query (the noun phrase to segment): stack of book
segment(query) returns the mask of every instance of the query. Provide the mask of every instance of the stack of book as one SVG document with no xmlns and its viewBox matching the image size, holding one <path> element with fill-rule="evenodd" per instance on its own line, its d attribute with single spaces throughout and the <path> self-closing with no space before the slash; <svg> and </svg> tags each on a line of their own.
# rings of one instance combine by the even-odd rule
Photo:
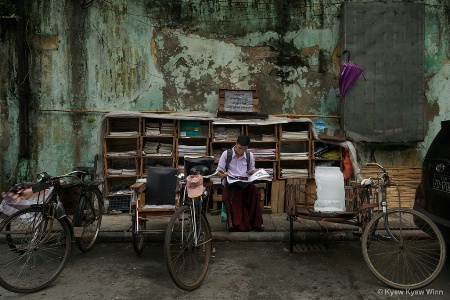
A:
<svg viewBox="0 0 450 300">
<path fill-rule="evenodd" d="M 282 140 L 287 140 L 298 139 L 300 140 L 309 138 L 309 131 L 300 131 L 296 132 L 288 131 L 283 131 L 282 134 Z"/>
<path fill-rule="evenodd" d="M 207 150 L 206 145 L 197 146 L 185 145 L 180 144 L 179 146 L 178 144 L 178 156 L 182 157 L 187 156 L 203 156 L 207 154 Z"/>
<path fill-rule="evenodd" d="M 255 159 L 256 160 L 275 160 L 276 158 L 276 150 L 271 148 L 249 148 L 248 151 L 252 152 Z"/>
<path fill-rule="evenodd" d="M 173 136 L 174 130 L 174 126 L 173 122 L 162 122 L 160 128 L 160 135 Z"/>
<path fill-rule="evenodd" d="M 281 171 L 281 176 L 283 179 L 290 178 L 307 178 L 308 176 L 308 170 L 306 169 L 287 169 L 283 168 Z"/>
</svg>

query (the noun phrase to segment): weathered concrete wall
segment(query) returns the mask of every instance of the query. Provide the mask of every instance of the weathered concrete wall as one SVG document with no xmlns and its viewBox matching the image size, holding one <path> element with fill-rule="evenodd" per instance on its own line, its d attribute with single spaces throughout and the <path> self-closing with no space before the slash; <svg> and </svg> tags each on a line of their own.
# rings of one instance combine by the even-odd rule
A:
<svg viewBox="0 0 450 300">
<path fill-rule="evenodd" d="M 8 182 L 15 181 L 18 173 L 19 165 L 18 151 L 19 147 L 19 136 L 18 111 L 18 84 L 16 68 L 17 55 L 16 54 L 16 33 L 17 25 L 15 19 L 3 19 L 0 24 L 0 158 L 0 187 L 4 187 L 3 182 Z"/>
<path fill-rule="evenodd" d="M 268 114 L 316 114 L 332 116 L 338 115 L 338 105 L 339 39 L 339 4 L 315 0 L 213 1 L 161 0 L 141 1 L 137 0 L 95 1 L 88 7 L 79 6 L 84 1 L 26 1 L 27 34 L 30 44 L 29 66 L 30 98 L 30 154 L 27 174 L 45 171 L 53 174 L 67 172 L 75 165 L 84 165 L 96 154 L 96 135 L 103 111 L 120 110 L 163 110 L 184 111 L 199 110 L 216 112 L 218 105 L 218 90 L 222 88 L 256 89 L 260 91 L 260 112 Z M 392 165 L 419 163 L 440 125 L 440 120 L 450 117 L 448 52 L 449 20 L 444 1 L 426 1 L 426 20 L 426 107 L 427 137 L 423 143 L 408 145 L 357 145 L 362 162 L 375 160 Z M 1 60 L 0 113 L 2 146 L 1 182 L 16 180 L 20 169 L 18 165 L 17 97 L 13 92 L 15 84 L 9 80 L 15 71 L 14 38 L 2 39 L 1 55 L 9 60 Z M 336 119 L 328 119 L 327 123 L 332 129 L 338 126 Z"/>
</svg>

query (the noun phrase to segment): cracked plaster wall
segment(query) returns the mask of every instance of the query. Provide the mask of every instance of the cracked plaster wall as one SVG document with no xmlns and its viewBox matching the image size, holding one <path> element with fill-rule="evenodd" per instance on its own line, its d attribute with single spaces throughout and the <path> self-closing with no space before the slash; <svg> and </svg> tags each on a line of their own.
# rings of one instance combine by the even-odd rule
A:
<svg viewBox="0 0 450 300">
<path fill-rule="evenodd" d="M 104 111 L 123 110 L 218 111 L 218 89 L 259 89 L 260 111 L 267 114 L 312 114 L 334 116 L 339 115 L 338 89 L 339 57 L 339 4 L 313 0 L 293 1 L 281 0 L 249 1 L 193 1 L 137 0 L 97 1 L 84 10 L 74 0 L 25 2 L 29 20 L 27 36 L 35 42 L 30 47 L 29 75 L 31 95 L 30 134 L 30 168 L 25 174 L 47 171 L 54 174 L 68 172 L 74 165 L 84 165 L 95 155 L 97 130 Z M 449 117 L 448 69 L 448 17 L 446 11 L 429 6 L 426 10 L 426 55 L 427 139 L 422 143 L 398 147 L 358 146 L 361 161 L 377 160 L 391 164 L 418 164 L 437 130 L 440 120 Z M 17 114 L 16 95 L 9 93 L 7 85 L 14 86 L 13 82 L 2 81 L 1 93 L 2 151 L 8 153 L 10 162 L 1 164 L 3 180 L 18 174 L 13 162 L 17 146 L 17 131 L 11 118 Z M 44 43 L 44 36 L 57 36 L 57 47 L 50 47 Z M 332 129 L 338 126 L 336 119 L 327 119 L 328 124 Z M 15 73 L 11 64 L 0 72 Z M 3 40 L 13 47 L 13 39 Z M 11 55 L 2 47 L 2 55 Z M 439 5 L 441 1 L 425 1 Z M 57 110 L 73 110 L 75 114 Z"/>
</svg>

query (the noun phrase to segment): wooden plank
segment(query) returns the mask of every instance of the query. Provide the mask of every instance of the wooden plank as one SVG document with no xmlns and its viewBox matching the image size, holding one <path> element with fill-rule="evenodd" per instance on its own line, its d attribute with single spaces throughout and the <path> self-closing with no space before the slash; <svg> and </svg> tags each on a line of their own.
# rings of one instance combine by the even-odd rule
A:
<svg viewBox="0 0 450 300">
<path fill-rule="evenodd" d="M 278 200 L 276 208 L 275 206 L 276 212 L 282 213 L 283 212 L 284 212 L 285 203 L 284 202 L 284 191 L 286 182 L 282 180 L 277 184 L 279 184 L 278 193 Z"/>
<path fill-rule="evenodd" d="M 234 119 L 238 120 L 257 119 L 267 119 L 269 115 L 265 114 L 261 114 L 257 112 L 240 113 L 236 112 L 224 112 L 218 111 L 217 113 L 217 117 L 221 118 Z"/>
<path fill-rule="evenodd" d="M 314 203 L 317 198 L 317 188 L 316 184 L 315 179 L 311 178 L 308 178 L 306 181 L 306 200 L 307 206 L 308 208 L 312 208 L 314 207 Z"/>
<path fill-rule="evenodd" d="M 387 190 L 388 207 L 403 207 L 412 208 L 414 203 L 416 189 L 420 182 L 422 169 L 420 166 L 402 166 L 398 167 L 385 167 L 393 183 L 399 184 L 398 188 L 396 187 L 389 187 Z M 376 178 L 380 171 L 378 168 L 370 167 L 361 167 L 363 178 L 370 178 L 368 177 Z M 400 190 L 400 202 L 398 193 Z"/>
<path fill-rule="evenodd" d="M 273 213 L 280 212 L 284 212 L 284 188 L 285 182 L 281 180 L 276 180 L 278 181 L 272 181 L 271 198 L 271 205 L 272 211 Z"/>
</svg>

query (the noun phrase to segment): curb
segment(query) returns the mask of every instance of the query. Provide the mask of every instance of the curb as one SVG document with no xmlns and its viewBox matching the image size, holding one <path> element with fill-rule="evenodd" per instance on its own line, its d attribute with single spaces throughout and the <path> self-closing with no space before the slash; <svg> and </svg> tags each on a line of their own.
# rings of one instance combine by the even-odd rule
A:
<svg viewBox="0 0 450 300">
<path fill-rule="evenodd" d="M 212 233 L 213 241 L 228 242 L 289 242 L 289 232 L 236 232 L 214 231 Z M 352 241 L 359 240 L 360 237 L 354 231 L 346 230 L 339 231 L 330 231 L 326 232 L 316 231 L 294 231 L 294 242 L 317 241 Z M 110 231 L 108 232 L 100 232 L 96 242 L 102 243 L 132 243 L 132 232 Z M 160 231 L 146 233 L 145 235 L 146 242 L 164 242 L 166 232 Z"/>
</svg>

